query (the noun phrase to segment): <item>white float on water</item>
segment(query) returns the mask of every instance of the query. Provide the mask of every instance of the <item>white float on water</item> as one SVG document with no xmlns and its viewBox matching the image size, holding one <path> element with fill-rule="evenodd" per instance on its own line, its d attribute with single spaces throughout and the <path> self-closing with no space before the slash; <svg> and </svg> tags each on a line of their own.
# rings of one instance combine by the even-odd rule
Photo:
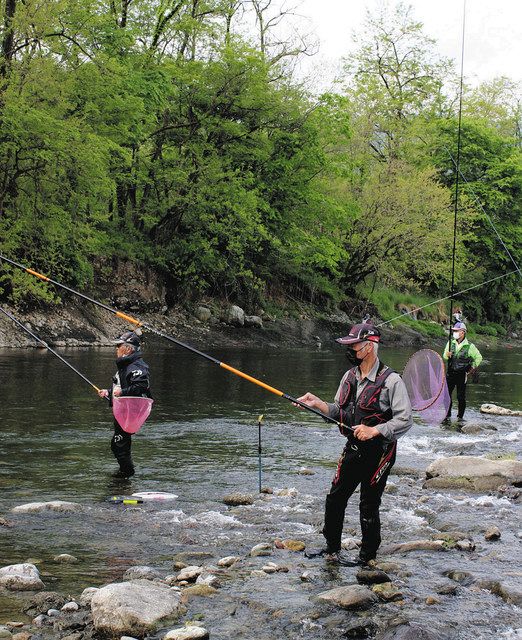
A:
<svg viewBox="0 0 522 640">
<path fill-rule="evenodd" d="M 137 492 L 132 494 L 133 497 L 140 498 L 145 501 L 163 501 L 174 500 L 178 498 L 176 494 L 165 492 L 144 491 L 142 492 Z"/>
</svg>

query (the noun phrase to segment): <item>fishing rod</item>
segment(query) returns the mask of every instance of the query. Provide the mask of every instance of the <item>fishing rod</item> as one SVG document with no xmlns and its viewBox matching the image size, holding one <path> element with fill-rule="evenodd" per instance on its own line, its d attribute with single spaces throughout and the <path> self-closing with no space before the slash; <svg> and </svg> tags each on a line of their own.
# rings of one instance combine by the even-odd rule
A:
<svg viewBox="0 0 522 640">
<path fill-rule="evenodd" d="M 147 323 L 119 311 L 46 276 L 0 254 L 0 259 L 44 281 L 67 291 L 89 302 L 138 327 L 141 327 L 195 354 L 244 379 L 310 412 L 339 427 L 353 431 L 354 429 L 318 410 L 309 406 L 288 394 L 257 379 L 179 340 L 160 331 Z"/>
<path fill-rule="evenodd" d="M 94 389 L 98 392 L 101 390 L 78 370 L 54 350 L 43 340 L 38 336 L 32 332 L 16 318 L 10 313 L 0 307 L 0 312 L 2 313 L 10 319 L 16 324 L 25 332 L 49 351 L 71 369 Z"/>
</svg>

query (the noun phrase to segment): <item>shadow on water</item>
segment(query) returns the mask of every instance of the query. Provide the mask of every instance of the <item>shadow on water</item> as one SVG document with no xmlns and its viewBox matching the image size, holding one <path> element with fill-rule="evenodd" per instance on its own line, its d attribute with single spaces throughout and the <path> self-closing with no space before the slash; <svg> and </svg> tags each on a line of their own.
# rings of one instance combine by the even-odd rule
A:
<svg viewBox="0 0 522 640">
<path fill-rule="evenodd" d="M 254 544 L 287 537 L 319 543 L 323 503 L 343 442 L 335 430 L 319 419 L 189 353 L 150 340 L 145 356 L 151 367 L 155 406 L 147 425 L 132 439 L 137 475 L 122 484 L 110 477 L 116 466 L 110 453 L 111 417 L 108 407 L 92 390 L 47 352 L 36 350 L 3 350 L 0 359 L 4 398 L 0 444 L 0 515 L 13 525 L 0 527 L 0 566 L 22 562 L 30 558 L 37 562 L 46 588 L 77 596 L 85 588 L 119 580 L 131 565 L 151 565 L 165 575 L 173 572 L 173 555 L 184 550 L 208 550 L 215 560 L 225 555 L 246 555 Z M 481 539 L 484 522 L 502 527 L 502 541 L 495 549 L 480 548 L 476 554 L 406 554 L 397 559 L 412 577 L 401 579 L 409 617 L 450 637 L 463 640 L 497 637 L 515 626 L 516 610 L 494 595 L 461 590 L 458 601 L 464 626 L 457 631 L 451 627 L 453 600 L 430 609 L 423 604 L 450 565 L 482 577 L 500 574 L 521 558 L 515 523 L 518 505 L 504 498 L 422 490 L 422 477 L 429 462 L 442 455 L 520 455 L 520 427 L 516 419 L 484 417 L 477 410 L 486 401 L 517 409 L 522 395 L 522 349 L 490 352 L 479 383 L 468 387 L 468 422 L 493 423 L 498 430 L 469 435 L 417 424 L 400 443 L 397 465 L 412 470 L 413 475 L 390 476 L 391 489 L 383 504 L 383 530 L 387 543 L 424 538 L 444 529 L 464 530 Z M 267 637 L 328 638 L 347 621 L 336 612 L 315 619 L 314 594 L 342 583 L 353 582 L 354 570 L 325 571 L 322 561 L 306 562 L 302 555 L 280 554 L 275 562 L 289 564 L 291 571 L 260 580 L 249 575 L 252 569 L 261 567 L 263 559 L 245 559 L 245 570 L 238 580 L 227 582 L 211 602 L 201 599 L 191 606 L 191 615 L 202 614 L 212 627 L 212 638 L 249 637 L 263 629 Z M 347 364 L 341 351 L 248 349 L 213 349 L 214 356 L 296 397 L 308 390 L 331 400 Z M 99 386 L 108 386 L 115 366 L 112 349 L 64 350 L 65 357 Z M 222 503 L 223 494 L 238 491 L 258 494 L 257 416 L 263 413 L 263 484 L 278 488 L 296 488 L 287 495 L 257 496 L 254 505 L 230 509 Z M 108 497 L 138 491 L 165 491 L 179 495 L 173 502 L 124 506 L 107 503 Z M 11 508 L 24 502 L 67 500 L 82 506 L 74 513 L 10 514 Z M 0 594 L 0 621 L 20 618 L 20 595 Z M 383 359 L 400 372 L 412 350 L 382 348 Z M 345 529 L 358 535 L 357 500 L 348 505 Z M 380 608 L 376 619 L 397 616 L 398 605 L 386 604 Z M 73 554 L 79 562 L 68 565 L 53 560 L 59 553 Z M 302 583 L 299 574 L 308 569 L 315 575 L 311 583 Z M 494 606 L 504 626 L 483 612 Z M 314 470 L 314 476 L 296 474 L 301 465 Z"/>
</svg>

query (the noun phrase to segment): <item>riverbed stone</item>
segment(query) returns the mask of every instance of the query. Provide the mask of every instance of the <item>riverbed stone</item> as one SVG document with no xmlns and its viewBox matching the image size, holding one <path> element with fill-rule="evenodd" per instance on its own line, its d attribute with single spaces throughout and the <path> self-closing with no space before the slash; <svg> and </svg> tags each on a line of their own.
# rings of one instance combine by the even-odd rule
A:
<svg viewBox="0 0 522 640">
<path fill-rule="evenodd" d="M 443 540 L 416 540 L 408 542 L 392 544 L 387 546 L 382 549 L 382 552 L 386 554 L 401 553 L 409 552 L 418 550 L 431 551 L 445 551 L 447 548 Z"/>
<path fill-rule="evenodd" d="M 360 640 L 366 638 L 370 638 L 374 636 L 378 628 L 377 624 L 371 620 L 357 620 L 351 623 L 350 623 L 348 627 L 344 627 L 342 637 L 345 638 L 350 638 L 356 640 Z"/>
<path fill-rule="evenodd" d="M 282 540 L 277 537 L 274 541 L 274 545 L 276 548 L 290 550 L 288 551 L 300 552 L 305 550 L 306 546 L 304 541 L 292 539 L 288 539 Z"/>
<path fill-rule="evenodd" d="M 377 569 L 360 569 L 356 574 L 357 581 L 361 584 L 374 584 L 390 582 L 390 578 L 384 571 Z"/>
<path fill-rule="evenodd" d="M 56 500 L 55 501 L 27 503 L 13 507 L 11 511 L 14 513 L 23 513 L 25 514 L 38 513 L 50 511 L 60 513 L 64 513 L 77 512 L 83 509 L 83 505 L 78 503 Z"/>
<path fill-rule="evenodd" d="M 497 415 L 506 416 L 522 416 L 522 411 L 518 410 L 512 410 L 493 404 L 489 403 L 481 404 L 480 411 L 481 413 Z"/>
<path fill-rule="evenodd" d="M 271 544 L 267 543 L 261 543 L 256 545 L 251 549 L 250 554 L 251 557 L 268 556 L 272 554 L 273 548 Z"/>
<path fill-rule="evenodd" d="M 493 525 L 493 526 L 488 527 L 484 535 L 485 539 L 489 541 L 495 541 L 500 539 L 501 538 L 501 534 L 500 530 L 497 526 Z"/>
<path fill-rule="evenodd" d="M 91 602 L 93 596 L 99 589 L 95 587 L 89 587 L 84 589 L 79 598 L 79 601 L 82 606 L 88 606 L 92 603 Z"/>
<path fill-rule="evenodd" d="M 254 501 L 253 495 L 249 494 L 244 494 L 237 492 L 228 494 L 223 497 L 223 501 L 225 505 L 231 506 L 252 505 Z"/>
<path fill-rule="evenodd" d="M 0 639 L 3 640 L 11 640 L 12 638 L 12 634 L 10 630 L 6 627 L 4 626 L 0 626 Z"/>
<path fill-rule="evenodd" d="M 457 456 L 448 458 L 441 458 L 430 464 L 426 471 L 426 481 L 423 486 L 427 488 L 462 488 L 472 491 L 494 490 L 507 483 L 517 485 L 522 483 L 522 462 L 515 460 L 493 460 L 471 456 Z"/>
<path fill-rule="evenodd" d="M 315 471 L 309 468 L 305 467 L 300 467 L 297 472 L 300 475 L 305 475 L 309 476 L 311 475 L 315 475 Z"/>
<path fill-rule="evenodd" d="M 435 589 L 437 594 L 442 595 L 454 595 L 456 594 L 458 590 L 458 586 L 454 583 L 453 582 L 449 582 L 440 585 Z"/>
<path fill-rule="evenodd" d="M 155 629 L 159 622 L 165 618 L 177 616 L 180 612 L 181 597 L 179 593 L 163 585 L 144 580 L 138 580 L 130 582 L 113 583 L 99 589 L 93 596 L 91 602 L 91 608 L 95 630 L 108 635 L 124 634 L 140 636 Z"/>
<path fill-rule="evenodd" d="M 182 595 L 185 597 L 199 596 L 200 597 L 208 597 L 213 595 L 217 593 L 217 589 L 205 584 L 198 584 L 189 586 L 182 590 Z"/>
<path fill-rule="evenodd" d="M 33 617 L 41 613 L 45 613 L 50 609 L 55 608 L 57 609 L 61 607 L 70 600 L 70 597 L 51 591 L 43 591 L 33 595 L 28 601 L 23 610 L 27 615 Z"/>
<path fill-rule="evenodd" d="M 384 583 L 374 584 L 371 589 L 380 599 L 386 602 L 401 600 L 403 596 L 402 592 L 391 582 L 382 582 Z"/>
<path fill-rule="evenodd" d="M 190 582 L 194 582 L 200 576 L 203 571 L 203 567 L 199 566 L 192 565 L 184 568 L 181 571 L 177 576 L 176 579 L 178 582 L 185 581 Z"/>
<path fill-rule="evenodd" d="M 158 571 L 153 568 L 149 566 L 133 566 L 128 569 L 123 575 L 123 580 L 126 581 L 140 579 L 151 580 L 160 579 L 161 575 Z"/>
<path fill-rule="evenodd" d="M 323 602 L 333 604 L 345 609 L 353 610 L 362 609 L 366 609 L 370 607 L 378 601 L 377 596 L 367 587 L 360 585 L 350 585 L 335 588 L 321 593 L 317 595 L 317 599 Z"/>
<path fill-rule="evenodd" d="M 227 556 L 218 560 L 218 563 L 217 563 L 219 567 L 231 567 L 237 562 L 241 560 L 241 558 L 237 556 Z"/>
<path fill-rule="evenodd" d="M 505 602 L 519 606 L 522 606 L 522 587 L 517 584 L 513 584 L 506 582 L 501 582 L 497 580 L 482 579 L 477 581 L 473 584 L 473 588 L 481 590 L 486 590 L 502 598 Z"/>
<path fill-rule="evenodd" d="M 467 571 L 453 570 L 449 570 L 443 573 L 446 577 L 465 586 L 467 586 L 473 583 L 475 579 L 473 575 Z"/>
<path fill-rule="evenodd" d="M 189 626 L 183 627 L 170 630 L 163 638 L 165 640 L 205 640 L 209 638 L 209 632 L 205 628 L 193 625 Z"/>
<path fill-rule="evenodd" d="M 410 625 L 409 623 L 405 623 L 389 628 L 378 634 L 375 638 L 375 640 L 436 640 L 436 636 L 428 631 L 417 626 Z"/>
<path fill-rule="evenodd" d="M 45 584 L 41 581 L 39 571 L 35 565 L 28 563 L 11 565 L 0 568 L 0 585 L 12 591 L 36 591 L 45 588 Z"/>
<path fill-rule="evenodd" d="M 57 555 L 53 559 L 54 561 L 62 563 L 74 563 L 78 562 L 78 558 L 70 554 L 65 553 Z"/>
<path fill-rule="evenodd" d="M 208 322 L 212 316 L 212 312 L 211 311 L 208 307 L 202 305 L 198 305 L 194 311 L 194 315 L 199 321 L 204 322 Z"/>
<path fill-rule="evenodd" d="M 74 601 L 70 601 L 61 607 L 61 611 L 66 613 L 71 612 L 78 611 L 79 609 L 79 604 Z"/>
</svg>

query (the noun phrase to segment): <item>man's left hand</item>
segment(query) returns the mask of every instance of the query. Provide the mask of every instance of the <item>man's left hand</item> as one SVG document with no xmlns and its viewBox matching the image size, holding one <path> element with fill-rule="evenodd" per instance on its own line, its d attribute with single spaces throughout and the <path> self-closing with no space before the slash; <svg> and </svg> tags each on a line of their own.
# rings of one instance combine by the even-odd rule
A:
<svg viewBox="0 0 522 640">
<path fill-rule="evenodd" d="M 354 427 L 354 436 L 358 439 L 362 441 L 369 440 L 381 434 L 375 427 L 373 427 L 361 424 Z"/>
</svg>

